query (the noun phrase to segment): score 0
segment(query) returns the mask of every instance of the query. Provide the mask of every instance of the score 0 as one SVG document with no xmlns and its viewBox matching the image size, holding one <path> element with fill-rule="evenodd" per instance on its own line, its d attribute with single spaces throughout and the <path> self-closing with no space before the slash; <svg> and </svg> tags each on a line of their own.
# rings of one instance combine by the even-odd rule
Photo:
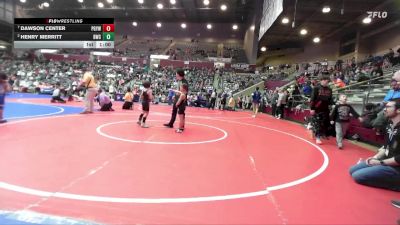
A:
<svg viewBox="0 0 400 225">
<path fill-rule="evenodd" d="M 103 32 L 114 32 L 114 24 L 103 24 Z"/>
<path fill-rule="evenodd" d="M 105 41 L 114 41 L 114 24 L 103 24 L 103 33 L 102 37 L 103 36 L 102 40 Z"/>
</svg>

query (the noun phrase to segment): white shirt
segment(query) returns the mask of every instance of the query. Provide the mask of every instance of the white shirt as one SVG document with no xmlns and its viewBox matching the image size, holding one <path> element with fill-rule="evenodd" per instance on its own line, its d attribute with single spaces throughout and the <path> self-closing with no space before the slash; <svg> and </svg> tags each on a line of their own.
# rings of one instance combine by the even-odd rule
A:
<svg viewBox="0 0 400 225">
<path fill-rule="evenodd" d="M 102 106 L 106 104 L 109 104 L 111 101 L 109 97 L 109 96 L 106 95 L 105 92 L 102 92 L 99 96 L 99 102 L 100 106 Z"/>
<path fill-rule="evenodd" d="M 216 92 L 213 91 L 211 95 L 211 98 L 216 98 Z"/>
<path fill-rule="evenodd" d="M 52 96 L 54 97 L 59 96 L 60 96 L 60 89 L 58 88 L 56 88 L 53 92 Z"/>
<path fill-rule="evenodd" d="M 109 91 L 110 93 L 114 93 L 114 86 L 112 85 L 109 86 Z"/>
</svg>

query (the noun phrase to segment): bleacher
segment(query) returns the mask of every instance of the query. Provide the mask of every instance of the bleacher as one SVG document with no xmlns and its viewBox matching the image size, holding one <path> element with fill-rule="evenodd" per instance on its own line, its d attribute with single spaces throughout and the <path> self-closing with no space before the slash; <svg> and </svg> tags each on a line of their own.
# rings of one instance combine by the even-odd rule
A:
<svg viewBox="0 0 400 225">
<path fill-rule="evenodd" d="M 367 103 L 378 103 L 382 102 L 387 93 L 390 89 L 390 81 L 392 76 L 394 72 L 400 70 L 400 65 L 395 65 L 395 66 L 388 68 L 383 69 L 383 76 L 373 79 L 369 82 L 370 81 L 359 82 L 361 83 L 355 83 L 346 87 L 342 89 L 338 89 L 334 92 L 340 93 L 344 93 L 348 96 L 348 100 L 349 104 L 353 105 L 358 112 L 362 112 L 362 107 Z"/>
<path fill-rule="evenodd" d="M 224 47 L 223 56 L 225 58 L 232 58 L 232 62 L 235 63 L 248 63 L 248 60 L 245 52 L 242 45 L 237 43 L 224 43 Z"/>
<path fill-rule="evenodd" d="M 217 52 L 217 44 L 215 43 L 200 42 L 196 40 L 193 40 L 189 42 L 181 41 L 177 41 L 175 45 L 175 49 L 176 55 L 178 60 L 185 60 L 196 61 L 205 60 L 207 57 L 212 56 L 216 56 Z"/>
<path fill-rule="evenodd" d="M 132 38 L 128 38 L 127 40 L 120 43 L 116 48 L 116 52 L 123 56 L 134 57 L 141 57 L 139 58 L 147 57 L 151 54 L 163 54 L 170 43 L 170 41 L 166 40 L 159 40 L 155 39 L 149 40 L 135 40 Z"/>
</svg>

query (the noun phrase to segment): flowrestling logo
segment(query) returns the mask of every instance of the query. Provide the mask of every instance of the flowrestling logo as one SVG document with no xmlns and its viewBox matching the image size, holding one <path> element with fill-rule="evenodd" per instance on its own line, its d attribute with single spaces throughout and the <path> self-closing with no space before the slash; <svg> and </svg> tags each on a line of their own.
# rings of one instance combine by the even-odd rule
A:
<svg viewBox="0 0 400 225">
<path fill-rule="evenodd" d="M 373 19 L 376 18 L 382 19 L 387 18 L 388 14 L 386 11 L 367 11 L 368 17 L 369 18 Z"/>
</svg>

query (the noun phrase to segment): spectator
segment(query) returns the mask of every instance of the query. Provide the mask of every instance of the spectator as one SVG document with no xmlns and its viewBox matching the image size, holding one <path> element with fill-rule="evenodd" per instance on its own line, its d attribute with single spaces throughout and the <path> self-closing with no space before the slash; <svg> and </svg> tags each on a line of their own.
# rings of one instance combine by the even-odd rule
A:
<svg viewBox="0 0 400 225">
<path fill-rule="evenodd" d="M 55 86 L 55 88 L 52 95 L 51 103 L 59 102 L 63 103 L 67 103 L 66 102 L 65 100 L 61 98 L 60 84 L 58 81 Z"/>
<path fill-rule="evenodd" d="M 210 102 L 208 108 L 208 109 L 212 108 L 210 109 L 214 110 L 215 106 L 216 99 L 217 95 L 217 91 L 218 90 L 214 89 L 210 97 Z"/>
<path fill-rule="evenodd" d="M 242 99 L 242 110 L 245 110 L 246 108 L 246 107 L 248 96 L 244 96 Z"/>
<path fill-rule="evenodd" d="M 385 116 L 390 120 L 390 124 L 388 124 L 386 132 L 385 144 L 379 150 L 377 154 L 357 164 L 350 169 L 350 174 L 357 183 L 364 185 L 380 188 L 388 189 L 400 192 L 400 119 L 400 98 L 389 100 L 384 109 Z"/>
<path fill-rule="evenodd" d="M 312 82 L 308 81 L 307 82 L 303 88 L 303 93 L 306 97 L 310 97 L 312 93 L 312 90 L 311 83 Z"/>
<path fill-rule="evenodd" d="M 253 114 L 253 118 L 255 118 L 258 112 L 260 105 L 261 98 L 261 94 L 259 90 L 259 87 L 256 87 L 256 89 L 252 94 L 252 100 Z"/>
<path fill-rule="evenodd" d="M 286 107 L 288 96 L 288 92 L 285 90 L 280 89 L 278 94 L 277 107 L 277 116 L 275 116 L 279 119 L 283 119 L 284 117 L 285 105 Z"/>
<path fill-rule="evenodd" d="M 365 106 L 365 107 L 361 116 L 362 120 L 362 126 L 366 128 L 373 128 L 372 123 L 376 118 L 379 111 L 378 106 L 372 103 L 367 103 Z"/>
<path fill-rule="evenodd" d="M 5 73 L 0 73 L 0 123 L 3 123 L 7 122 L 4 118 L 3 114 L 5 102 L 5 97 L 6 93 L 10 91 L 10 88 L 8 83 L 7 80 L 8 77 L 7 76 Z"/>
<path fill-rule="evenodd" d="M 114 111 L 114 109 L 112 109 L 112 103 L 110 97 L 101 89 L 99 89 L 97 99 L 101 108 L 100 107 L 100 111 Z"/>
<path fill-rule="evenodd" d="M 237 105 L 240 110 L 242 107 L 242 95 L 241 95 L 237 97 Z"/>
<path fill-rule="evenodd" d="M 171 88 L 168 92 L 168 105 L 172 105 L 173 101 L 173 98 L 175 93 Z"/>
<path fill-rule="evenodd" d="M 389 52 L 387 55 L 390 61 L 392 62 L 392 60 L 394 56 L 395 53 L 394 52 L 392 48 L 391 49 L 390 47 Z"/>
<path fill-rule="evenodd" d="M 391 99 L 400 98 L 400 71 L 397 71 L 392 77 L 391 84 L 390 84 L 392 89 L 388 91 L 388 92 L 384 98 L 382 105 L 382 106 L 387 102 L 391 100 Z M 384 113 L 382 109 L 377 115 L 376 119 L 372 122 L 372 124 L 373 128 L 377 131 L 378 136 L 381 132 L 386 126 L 387 121 L 384 115 Z"/>
<path fill-rule="evenodd" d="M 379 77 L 377 76 L 382 77 L 384 75 L 383 72 L 382 68 L 378 65 L 374 65 L 374 68 L 372 70 L 370 74 L 370 78 Z"/>
<path fill-rule="evenodd" d="M 226 105 L 227 94 L 225 93 L 223 93 L 220 101 L 220 109 L 223 110 L 225 109 Z"/>
<path fill-rule="evenodd" d="M 387 102 L 392 99 L 396 98 L 400 98 L 400 71 L 398 71 L 392 76 L 391 85 L 392 89 L 387 93 L 384 99 L 384 102 Z"/>
<path fill-rule="evenodd" d="M 346 86 L 345 82 L 341 79 L 340 78 L 336 78 L 335 85 L 337 88 L 344 88 Z"/>
<path fill-rule="evenodd" d="M 273 93 L 272 96 L 271 100 L 272 116 L 276 117 L 278 114 L 277 109 L 277 105 L 279 97 L 279 90 L 280 89 L 276 88 Z"/>
</svg>

